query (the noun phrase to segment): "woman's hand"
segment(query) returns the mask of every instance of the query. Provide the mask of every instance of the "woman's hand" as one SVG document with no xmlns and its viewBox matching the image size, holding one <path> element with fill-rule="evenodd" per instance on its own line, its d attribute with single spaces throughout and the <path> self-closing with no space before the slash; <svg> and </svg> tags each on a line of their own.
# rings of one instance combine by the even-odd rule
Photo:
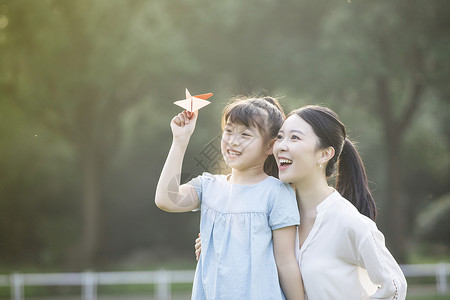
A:
<svg viewBox="0 0 450 300">
<path fill-rule="evenodd" d="M 199 257 L 201 253 L 201 237 L 199 232 L 198 237 L 195 241 L 195 251 L 196 259 L 198 262 L 199 258 Z"/>
</svg>

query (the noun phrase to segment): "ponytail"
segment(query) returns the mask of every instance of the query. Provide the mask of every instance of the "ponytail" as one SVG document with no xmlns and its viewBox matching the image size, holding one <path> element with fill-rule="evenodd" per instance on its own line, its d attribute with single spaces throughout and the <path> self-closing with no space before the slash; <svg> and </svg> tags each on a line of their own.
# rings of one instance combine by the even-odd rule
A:
<svg viewBox="0 0 450 300">
<path fill-rule="evenodd" d="M 264 172 L 270 176 L 272 176 L 276 178 L 279 178 L 279 171 L 277 163 L 273 154 L 272 154 L 267 157 L 267 158 L 264 164 Z M 284 121 L 285 117 L 284 111 L 277 99 L 270 97 L 264 97 L 263 100 L 269 103 L 274 106 L 281 112 Z M 270 124 L 266 127 L 270 128 L 274 128 L 270 131 L 269 135 L 272 136 L 278 134 L 278 131 L 275 131 L 277 127 Z"/>
<path fill-rule="evenodd" d="M 352 142 L 347 138 L 345 138 L 343 147 L 338 159 L 338 171 L 335 188 L 342 196 L 348 200 L 357 208 L 360 213 L 365 215 L 374 221 L 376 220 L 377 215 L 376 206 L 368 185 L 366 171 L 360 156 Z"/>
<path fill-rule="evenodd" d="M 278 170 L 278 166 L 274 156 L 272 153 L 271 155 L 269 155 L 265 161 L 264 166 L 264 171 L 267 175 L 272 176 L 276 178 L 279 178 Z"/>
</svg>

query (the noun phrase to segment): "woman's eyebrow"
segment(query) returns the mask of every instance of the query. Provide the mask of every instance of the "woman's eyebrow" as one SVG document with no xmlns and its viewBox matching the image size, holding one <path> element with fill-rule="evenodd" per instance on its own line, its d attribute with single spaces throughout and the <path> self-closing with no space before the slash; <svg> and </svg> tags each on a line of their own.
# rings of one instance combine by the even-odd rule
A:
<svg viewBox="0 0 450 300">
<path fill-rule="evenodd" d="M 304 136 L 306 135 L 300 130 L 292 130 L 292 132 L 295 132 L 300 134 Z"/>
<path fill-rule="evenodd" d="M 300 130 L 291 130 L 291 132 L 294 132 L 300 134 L 304 136 L 307 136 Z M 281 129 L 280 128 L 279 133 L 283 133 L 285 132 Z"/>
</svg>

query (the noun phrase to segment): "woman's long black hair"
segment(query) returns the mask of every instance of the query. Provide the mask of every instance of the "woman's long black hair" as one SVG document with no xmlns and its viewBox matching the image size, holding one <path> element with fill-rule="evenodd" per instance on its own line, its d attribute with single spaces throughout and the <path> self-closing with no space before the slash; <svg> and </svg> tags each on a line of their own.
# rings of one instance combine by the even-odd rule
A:
<svg viewBox="0 0 450 300">
<path fill-rule="evenodd" d="M 325 107 L 314 105 L 309 105 L 301 108 L 290 113 L 289 115 L 297 114 L 312 127 L 319 140 L 319 147 L 324 148 L 333 147 L 335 150 L 335 154 L 328 162 L 326 169 L 326 176 L 329 177 L 335 172 L 337 165 L 337 172 L 335 188 L 341 195 L 352 203 L 363 214 L 375 221 L 377 214 L 376 206 L 373 197 L 369 188 L 366 172 L 361 158 L 353 143 L 349 139 L 346 134 L 346 129 L 343 123 L 339 119 L 336 113 L 330 109 Z"/>
</svg>

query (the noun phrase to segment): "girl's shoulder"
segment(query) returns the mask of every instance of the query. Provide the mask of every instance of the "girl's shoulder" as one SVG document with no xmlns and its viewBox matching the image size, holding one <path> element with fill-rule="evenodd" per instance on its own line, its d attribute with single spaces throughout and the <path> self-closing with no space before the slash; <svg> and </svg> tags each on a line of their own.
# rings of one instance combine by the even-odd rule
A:
<svg viewBox="0 0 450 300">
<path fill-rule="evenodd" d="M 294 191 L 294 189 L 291 184 L 282 182 L 282 181 L 275 177 L 271 176 L 270 176 L 265 180 L 276 188 L 285 189 Z"/>
<path fill-rule="evenodd" d="M 207 172 L 203 172 L 200 176 L 206 180 L 217 180 L 221 181 L 225 180 L 226 182 L 227 175 L 218 174 L 214 174 Z"/>
<path fill-rule="evenodd" d="M 286 198 L 286 197 L 295 199 L 295 191 L 293 187 L 289 184 L 285 183 L 274 177 L 270 176 L 264 180 L 257 185 L 257 186 L 261 192 L 267 194 L 270 198 L 275 199 L 282 198 Z"/>
</svg>

